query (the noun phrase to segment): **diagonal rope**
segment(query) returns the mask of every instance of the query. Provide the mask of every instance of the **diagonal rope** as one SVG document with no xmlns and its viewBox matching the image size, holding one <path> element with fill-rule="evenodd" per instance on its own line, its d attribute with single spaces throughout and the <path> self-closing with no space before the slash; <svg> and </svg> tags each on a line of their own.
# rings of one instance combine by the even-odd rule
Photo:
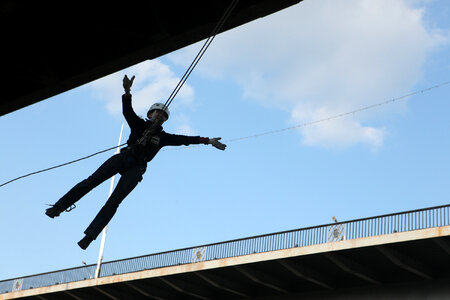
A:
<svg viewBox="0 0 450 300">
<path fill-rule="evenodd" d="M 168 108 L 181 88 L 184 84 L 208 48 L 214 39 L 217 34 L 221 29 L 224 24 L 227 20 L 233 10 L 236 6 L 239 0 L 233 0 L 228 7 L 205 42 L 188 68 L 167 100 L 164 105 L 164 107 Z"/>
</svg>

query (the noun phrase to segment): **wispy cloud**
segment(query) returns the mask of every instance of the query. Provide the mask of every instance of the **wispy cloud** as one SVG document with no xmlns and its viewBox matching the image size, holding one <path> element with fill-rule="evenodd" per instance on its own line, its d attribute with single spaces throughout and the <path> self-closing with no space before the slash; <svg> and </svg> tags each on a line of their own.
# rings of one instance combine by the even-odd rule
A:
<svg viewBox="0 0 450 300">
<path fill-rule="evenodd" d="M 171 120 L 174 125 L 175 131 L 178 134 L 188 135 L 193 136 L 198 135 L 198 132 L 191 125 L 191 121 L 189 117 L 185 114 L 181 113 L 179 113 Z"/>
<path fill-rule="evenodd" d="M 95 81 L 90 84 L 95 97 L 105 102 L 107 109 L 112 113 L 121 113 L 121 95 L 123 94 L 122 79 L 126 73 L 130 79 L 134 74 L 136 77 L 132 85 L 133 103 L 133 107 L 137 114 L 144 116 L 151 105 L 156 102 L 164 103 L 180 80 L 171 70 L 169 66 L 163 63 L 159 59 L 146 61 Z M 177 104 L 191 104 L 193 100 L 194 89 L 188 84 L 184 85 L 177 95 Z"/>
<path fill-rule="evenodd" d="M 306 1 L 270 16 L 255 21 L 220 35 L 215 40 L 214 51 L 210 51 L 197 71 L 214 78 L 231 78 L 243 87 L 243 96 L 247 99 L 290 112 L 292 124 L 298 124 L 338 114 L 407 93 L 421 79 L 423 67 L 428 55 L 447 39 L 444 35 L 425 27 L 423 19 L 423 10 L 412 7 L 411 1 L 401 0 L 349 0 L 345 1 L 325 0 Z M 305 127 L 300 130 L 305 145 L 331 147 L 347 147 L 361 142 L 375 148 L 382 145 L 387 129 L 366 125 L 371 116 L 370 112 L 357 118 L 336 120 L 331 123 Z M 182 64 L 197 51 L 198 44 L 169 56 L 174 62 Z M 391 106 L 391 114 L 402 106 Z"/>
</svg>

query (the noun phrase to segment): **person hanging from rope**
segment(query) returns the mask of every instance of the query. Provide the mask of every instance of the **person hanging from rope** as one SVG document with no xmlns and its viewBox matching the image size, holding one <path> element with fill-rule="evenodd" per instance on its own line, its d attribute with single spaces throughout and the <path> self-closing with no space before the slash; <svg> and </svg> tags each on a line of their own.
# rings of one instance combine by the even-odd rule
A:
<svg viewBox="0 0 450 300">
<path fill-rule="evenodd" d="M 225 150 L 226 145 L 220 142 L 221 137 L 211 138 L 170 134 L 163 131 L 162 125 L 169 117 L 169 110 L 164 104 L 156 103 L 151 106 L 147 114 L 148 119 L 145 120 L 137 116 L 132 107 L 132 96 L 130 91 L 135 75 L 130 79 L 125 75 L 123 81 L 125 92 L 122 96 L 122 102 L 123 114 L 131 130 L 126 147 L 122 148 L 120 152 L 107 160 L 90 176 L 76 185 L 53 205 L 44 212 L 51 218 L 58 217 L 62 212 L 71 210 L 77 201 L 98 185 L 118 173 L 122 175 L 115 189 L 105 204 L 85 231 L 85 236 L 77 243 L 84 251 L 100 233 L 113 217 L 118 207 L 124 199 L 137 185 L 143 178 L 148 162 L 152 160 L 161 148 L 165 146 L 176 146 L 196 144 L 210 144 L 219 150 Z"/>
</svg>

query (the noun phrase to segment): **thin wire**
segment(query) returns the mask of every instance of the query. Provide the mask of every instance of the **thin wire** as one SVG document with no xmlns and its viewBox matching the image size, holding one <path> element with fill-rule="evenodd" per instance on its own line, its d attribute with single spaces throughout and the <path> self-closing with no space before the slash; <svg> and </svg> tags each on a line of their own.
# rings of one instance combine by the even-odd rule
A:
<svg viewBox="0 0 450 300">
<path fill-rule="evenodd" d="M 0 185 L 0 187 L 4 186 L 10 183 L 23 178 L 40 173 L 54 169 L 71 164 L 94 156 L 126 145 L 128 143 L 125 143 L 118 146 L 116 146 L 103 150 L 87 156 L 68 162 L 51 167 L 37 171 L 18 177 L 4 183 Z"/>
<path fill-rule="evenodd" d="M 423 93 L 450 84 L 450 80 L 433 86 L 410 93 L 399 97 L 367 106 L 347 112 L 335 115 L 325 118 L 313 121 L 307 122 L 297 125 L 280 129 L 268 131 L 248 136 L 225 140 L 222 142 L 229 143 L 249 139 L 257 138 L 257 137 L 269 135 L 283 132 L 303 127 L 311 126 L 320 123 L 333 120 L 339 118 L 354 114 L 385 105 L 414 96 L 415 95 Z M 206 146 L 204 145 L 191 145 L 187 147 L 168 149 L 161 150 L 164 151 L 169 151 L 189 149 L 199 147 Z"/>
<path fill-rule="evenodd" d="M 181 88 L 184 84 L 208 48 L 214 39 L 216 35 L 220 30 L 226 21 L 237 4 L 238 0 L 233 0 L 228 7 L 205 42 L 188 68 L 167 100 L 164 105 L 164 107 L 168 108 Z"/>
<path fill-rule="evenodd" d="M 243 137 L 226 140 L 225 139 L 224 143 L 228 143 L 233 142 L 274 134 L 302 127 L 305 127 L 332 120 L 378 107 L 399 101 L 421 93 L 427 92 L 434 89 L 450 84 L 450 81 L 448 81 L 420 90 L 395 98 L 357 109 L 344 113 L 339 114 L 325 118 L 314 121 L 303 123 L 298 125 L 280 129 L 265 132 Z M 84 157 L 65 163 L 59 165 L 34 172 L 15 178 L 0 185 L 0 187 L 4 186 L 19 179 L 24 178 L 29 176 L 47 171 L 64 166 L 83 160 L 108 151 L 121 147 L 128 143 L 123 143 L 123 144 L 106 149 Z M 161 151 L 168 151 L 183 150 L 195 148 L 200 147 L 205 145 L 190 145 L 192 146 L 170 149 L 165 149 Z"/>
<path fill-rule="evenodd" d="M 295 129 L 309 126 L 343 117 L 354 114 L 359 113 L 371 109 L 399 101 L 421 93 L 427 92 L 434 89 L 450 84 L 450 81 L 447 81 L 434 86 L 413 92 L 399 97 L 367 106 L 347 112 L 321 119 L 304 123 L 297 125 L 281 129 L 269 131 L 249 136 L 232 139 L 223 142 L 233 142 L 247 139 L 254 138 L 261 136 L 273 134 Z"/>
</svg>

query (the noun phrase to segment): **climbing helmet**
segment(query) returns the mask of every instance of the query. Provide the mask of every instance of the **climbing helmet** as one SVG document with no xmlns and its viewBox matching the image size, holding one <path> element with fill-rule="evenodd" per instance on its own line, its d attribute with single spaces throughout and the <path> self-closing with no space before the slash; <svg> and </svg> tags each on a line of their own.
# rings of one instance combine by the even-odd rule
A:
<svg viewBox="0 0 450 300">
<path fill-rule="evenodd" d="M 170 112 L 169 110 L 164 104 L 160 103 L 154 103 L 150 108 L 147 114 L 148 118 L 152 111 L 157 110 L 163 111 L 165 114 L 167 119 L 169 118 Z"/>
</svg>

